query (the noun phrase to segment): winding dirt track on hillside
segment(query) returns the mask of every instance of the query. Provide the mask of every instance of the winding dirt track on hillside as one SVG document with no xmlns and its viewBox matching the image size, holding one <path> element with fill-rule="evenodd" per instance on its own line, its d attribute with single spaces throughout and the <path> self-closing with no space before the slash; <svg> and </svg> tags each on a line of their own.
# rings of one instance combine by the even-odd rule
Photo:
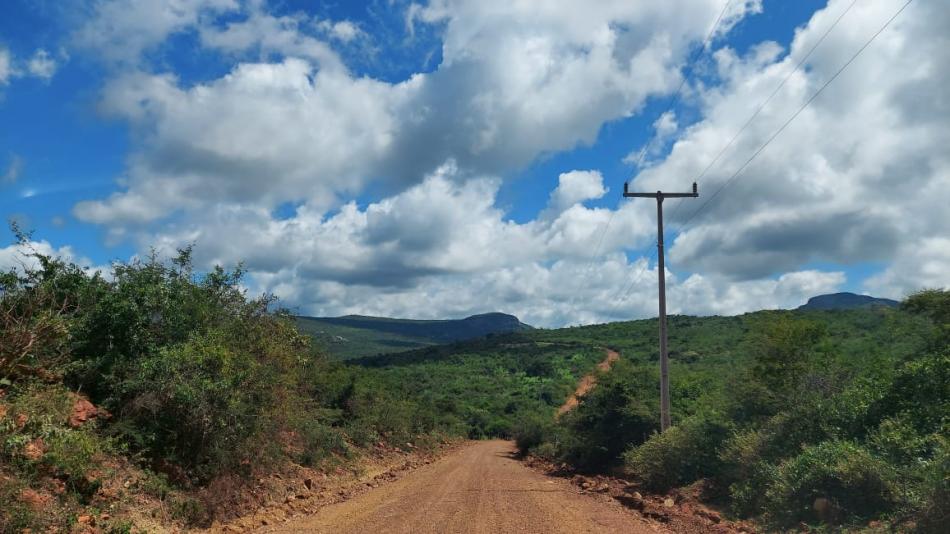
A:
<svg viewBox="0 0 950 534">
<path fill-rule="evenodd" d="M 515 449 L 511 442 L 496 440 L 475 442 L 390 484 L 382 486 L 350 500 L 322 508 L 315 514 L 279 525 L 264 527 L 260 532 L 366 533 L 371 532 L 404 533 L 471 533 L 475 534 L 509 532 L 532 533 L 620 533 L 641 534 L 663 532 L 658 525 L 651 523 L 604 495 L 581 495 L 579 489 L 567 480 L 549 477 L 530 469 L 514 458 Z"/>
<path fill-rule="evenodd" d="M 558 410 L 556 416 L 559 417 L 571 410 L 579 404 L 579 399 L 591 391 L 596 384 L 596 373 L 590 373 L 582 378 L 574 392 L 572 394 Z M 597 365 L 597 369 L 602 372 L 608 372 L 620 356 L 618 352 L 605 348 L 606 358 Z"/>
</svg>

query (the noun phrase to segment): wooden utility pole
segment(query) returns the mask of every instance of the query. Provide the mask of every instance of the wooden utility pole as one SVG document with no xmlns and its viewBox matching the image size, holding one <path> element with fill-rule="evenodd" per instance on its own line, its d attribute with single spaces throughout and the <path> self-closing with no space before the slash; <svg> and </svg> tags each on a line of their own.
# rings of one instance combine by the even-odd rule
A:
<svg viewBox="0 0 950 534">
<path fill-rule="evenodd" d="M 698 197 L 697 185 L 694 181 L 691 193 L 666 193 L 659 191 L 655 193 L 629 193 L 628 184 L 624 184 L 624 197 L 655 198 L 657 205 L 658 237 L 657 241 L 658 253 L 659 311 L 660 371 L 661 375 L 660 392 L 661 400 L 660 405 L 661 431 L 666 431 L 671 425 L 671 415 L 670 394 L 668 370 L 668 357 L 665 284 L 665 268 L 662 206 L 664 198 L 673 198 Z"/>
</svg>

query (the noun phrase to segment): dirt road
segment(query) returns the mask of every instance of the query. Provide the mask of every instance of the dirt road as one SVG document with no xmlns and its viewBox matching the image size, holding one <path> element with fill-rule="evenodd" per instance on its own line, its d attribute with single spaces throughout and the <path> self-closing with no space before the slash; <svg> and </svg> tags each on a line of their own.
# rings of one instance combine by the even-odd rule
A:
<svg viewBox="0 0 950 534">
<path fill-rule="evenodd" d="M 579 403 L 580 398 L 590 392 L 596 384 L 596 373 L 592 373 L 583 377 L 573 393 L 558 410 L 557 418 L 576 407 Z M 614 363 L 618 360 L 620 356 L 618 352 L 605 348 L 606 358 L 597 365 L 597 370 L 603 372 L 609 371 Z"/>
<path fill-rule="evenodd" d="M 530 469 L 512 457 L 514 450 L 512 442 L 495 440 L 474 443 L 434 463 L 420 468 L 401 479 L 344 502 L 324 507 L 314 515 L 296 519 L 278 526 L 264 527 L 260 532 L 364 533 L 369 532 L 405 533 L 626 533 L 641 534 L 661 532 L 657 527 L 603 495 L 580 494 L 578 489 L 566 480 L 547 477 Z"/>
</svg>

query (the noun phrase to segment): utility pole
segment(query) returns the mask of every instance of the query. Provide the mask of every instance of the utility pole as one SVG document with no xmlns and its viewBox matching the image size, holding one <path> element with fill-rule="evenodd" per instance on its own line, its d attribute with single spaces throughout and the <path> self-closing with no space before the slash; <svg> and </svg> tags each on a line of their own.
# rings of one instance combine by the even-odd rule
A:
<svg viewBox="0 0 950 534">
<path fill-rule="evenodd" d="M 661 401 L 660 405 L 661 431 L 666 431 L 671 425 L 671 415 L 670 394 L 668 370 L 669 363 L 668 354 L 666 314 L 665 279 L 665 267 L 662 205 L 665 198 L 675 198 L 698 197 L 697 185 L 694 181 L 691 193 L 666 193 L 659 191 L 655 193 L 629 193 L 628 184 L 624 184 L 623 198 L 655 198 L 657 205 L 658 237 L 657 242 L 658 254 L 659 308 L 660 371 L 661 375 L 660 391 Z"/>
</svg>

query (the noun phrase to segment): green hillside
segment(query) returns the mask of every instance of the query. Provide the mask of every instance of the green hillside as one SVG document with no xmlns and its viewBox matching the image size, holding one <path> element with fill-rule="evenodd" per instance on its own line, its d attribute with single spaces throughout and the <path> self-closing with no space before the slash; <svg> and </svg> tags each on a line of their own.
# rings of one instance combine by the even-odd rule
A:
<svg viewBox="0 0 950 534">
<path fill-rule="evenodd" d="M 872 297 L 867 295 L 862 295 L 846 292 L 840 293 L 821 295 L 810 298 L 806 304 L 798 307 L 799 310 L 821 310 L 848 309 L 880 306 L 895 307 L 899 305 L 899 302 L 891 299 Z"/>
<path fill-rule="evenodd" d="M 771 529 L 783 530 L 798 522 L 859 525 L 871 519 L 888 521 L 899 530 L 908 530 L 910 517 L 920 521 L 924 532 L 945 520 L 950 424 L 950 362 L 947 358 L 946 293 L 932 292 L 914 298 L 902 309 L 883 307 L 822 311 L 762 311 L 734 317 L 670 317 L 671 381 L 674 429 L 659 435 L 657 323 L 655 319 L 551 330 L 536 330 L 349 361 L 365 379 L 437 407 L 438 414 L 448 414 L 473 436 L 515 436 L 522 450 L 589 472 L 623 472 L 641 484 L 644 491 L 663 492 L 704 479 L 708 497 L 736 518 L 756 518 Z M 570 390 L 571 381 L 603 356 L 602 346 L 620 351 L 622 357 L 575 410 L 555 422 L 553 414 Z M 820 513 L 813 507 L 817 498 L 829 501 L 829 508 Z"/>
<path fill-rule="evenodd" d="M 300 316 L 296 318 L 298 328 L 311 336 L 333 356 L 339 359 L 348 359 L 409 350 L 433 345 L 483 337 L 489 335 L 528 330 L 532 328 L 520 322 L 515 316 L 499 313 L 487 313 L 456 320 L 417 320 L 385 318 L 353 315 L 340 317 L 326 318 Z"/>
<path fill-rule="evenodd" d="M 108 465 L 130 465 L 148 485 L 137 496 L 175 507 L 178 525 L 210 525 L 218 512 L 205 489 L 220 476 L 254 477 L 290 463 L 330 468 L 382 443 L 407 448 L 431 446 L 451 437 L 512 437 L 521 450 L 586 472 L 623 473 L 644 491 L 662 493 L 699 482 L 706 498 L 734 517 L 755 519 L 767 529 L 786 530 L 802 523 L 861 526 L 875 519 L 898 531 L 941 532 L 950 502 L 950 291 L 921 291 L 898 306 L 822 311 L 763 311 L 735 317 L 670 317 L 673 428 L 659 434 L 656 319 L 550 330 L 527 328 L 514 318 L 497 314 L 456 321 L 407 321 L 352 317 L 325 320 L 294 318 L 273 310 L 271 298 L 247 298 L 239 270 L 194 273 L 187 248 L 168 264 L 155 259 L 116 264 L 108 278 L 36 252 L 37 269 L 0 272 L 0 415 L 0 455 L 0 511 L 0 531 L 65 530 L 78 517 L 106 505 L 121 522 L 125 500 L 92 501 L 99 488 L 120 483 Z M 363 354 L 424 343 L 423 348 L 341 361 L 328 357 L 297 327 L 332 328 L 363 341 Z M 577 407 L 558 419 L 553 416 L 583 376 L 603 358 L 606 347 L 622 355 Z M 62 483 L 63 487 L 41 510 L 23 499 Z M 71 422 L 76 407 L 104 415 L 86 423 Z M 500 324 L 515 327 L 514 332 L 484 336 Z M 483 337 L 435 345 L 439 341 L 477 334 Z"/>
</svg>

